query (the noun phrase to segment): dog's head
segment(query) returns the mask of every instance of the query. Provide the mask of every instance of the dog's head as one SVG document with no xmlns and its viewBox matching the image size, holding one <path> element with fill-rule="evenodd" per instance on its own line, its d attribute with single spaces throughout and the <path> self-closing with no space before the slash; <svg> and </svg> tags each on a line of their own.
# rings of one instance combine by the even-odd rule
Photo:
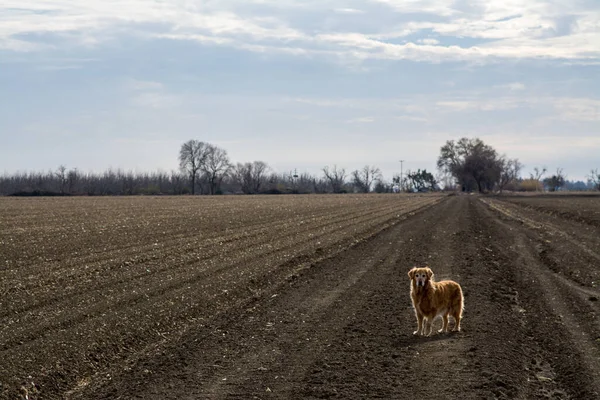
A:
<svg viewBox="0 0 600 400">
<path fill-rule="evenodd" d="M 408 275 L 413 282 L 416 287 L 425 287 L 432 278 L 434 274 L 432 270 L 428 267 L 413 267 L 408 273 Z"/>
</svg>

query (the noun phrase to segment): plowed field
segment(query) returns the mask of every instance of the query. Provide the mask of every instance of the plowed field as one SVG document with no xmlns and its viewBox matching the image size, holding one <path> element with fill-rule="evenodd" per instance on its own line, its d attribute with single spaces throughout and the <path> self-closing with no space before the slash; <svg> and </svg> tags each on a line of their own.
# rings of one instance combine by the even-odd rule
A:
<svg viewBox="0 0 600 400">
<path fill-rule="evenodd" d="M 0 199 L 0 397 L 11 399 L 115 399 L 387 398 L 404 399 L 559 398 L 600 399 L 600 217 L 600 197 L 531 198 L 421 195 L 331 195 L 323 196 L 156 197 Z M 414 338 L 415 320 L 410 304 L 407 271 L 415 264 L 429 264 L 438 279 L 451 278 L 461 282 L 466 297 L 462 332 Z"/>
</svg>

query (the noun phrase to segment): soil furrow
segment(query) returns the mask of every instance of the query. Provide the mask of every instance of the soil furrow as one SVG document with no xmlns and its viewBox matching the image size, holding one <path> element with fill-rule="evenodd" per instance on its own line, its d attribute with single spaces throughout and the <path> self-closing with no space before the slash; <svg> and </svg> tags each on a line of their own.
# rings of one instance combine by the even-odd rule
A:
<svg viewBox="0 0 600 400">
<path fill-rule="evenodd" d="M 21 314 L 44 306 L 51 305 L 65 299 L 71 301 L 78 295 L 89 295 L 90 291 L 80 284 L 76 285 L 71 281 L 76 278 L 79 283 L 93 280 L 94 291 L 99 291 L 125 284 L 128 288 L 132 288 L 132 282 L 137 279 L 141 279 L 140 287 L 144 285 L 144 280 L 157 279 L 156 274 L 169 275 L 169 280 L 173 279 L 172 275 L 179 270 L 204 261 L 208 261 L 207 268 L 214 263 L 215 258 L 222 258 L 230 254 L 243 254 L 246 249 L 260 250 L 264 245 L 271 248 L 272 237 L 277 237 L 279 241 L 289 238 L 294 238 L 309 233 L 308 237 L 292 246 L 299 246 L 302 242 L 315 241 L 322 237 L 329 236 L 358 223 L 376 218 L 388 218 L 388 215 L 401 214 L 407 211 L 402 207 L 387 205 L 379 209 L 350 213 L 340 219 L 334 214 L 331 221 L 318 221 L 318 225 L 301 224 L 301 228 L 293 229 L 286 222 L 281 229 L 279 224 L 268 232 L 266 228 L 261 228 L 259 233 L 250 231 L 241 242 L 224 237 L 211 239 L 198 243 L 186 244 L 190 239 L 172 246 L 172 251 L 165 251 L 164 246 L 156 250 L 154 255 L 146 255 L 147 251 L 142 248 L 138 250 L 137 257 L 111 253 L 90 264 L 81 264 L 62 272 L 46 273 L 41 278 L 27 279 L 16 287 L 10 288 L 4 293 L 11 296 L 11 303 L 4 306 L 0 318 L 17 313 Z M 38 290 L 60 287 L 60 291 L 45 293 Z M 229 263 L 233 260 L 221 259 L 220 263 Z M 259 240 L 254 233 L 264 237 Z M 15 309 L 20 303 L 25 305 Z M 413 205 L 406 208 L 410 211 Z"/>
<path fill-rule="evenodd" d="M 81 209 L 75 210 L 76 221 L 65 219 L 75 204 L 92 204 L 88 198 L 20 203 L 31 214 L 19 214 L 17 199 L 2 199 L 11 227 L 0 226 L 2 244 L 17 237 L 21 242 L 0 248 L 4 269 L 0 286 L 4 317 L 0 318 L 0 398 L 15 399 L 27 392 L 29 399 L 152 399 L 341 398 L 448 399 L 600 399 L 600 270 L 598 264 L 600 233 L 594 223 L 600 213 L 599 197 L 563 198 L 554 203 L 545 198 L 504 198 L 462 195 L 442 196 L 353 196 L 227 197 L 206 201 L 172 198 L 139 198 L 94 200 L 97 216 Z M 454 279 L 464 287 L 465 311 L 460 333 L 436 334 L 441 322 L 436 320 L 432 337 L 414 337 L 416 321 L 410 302 L 407 271 L 414 265 L 430 265 L 437 279 Z M 97 243 L 73 236 L 72 249 L 51 235 L 75 235 L 80 227 L 94 229 Z M 153 214 L 171 235 L 154 251 Z M 202 204 L 223 215 L 220 221 L 199 208 Z M 36 232 L 34 220 L 44 217 L 46 206 L 48 217 Z M 88 269 L 77 270 L 77 263 L 85 258 Z M 44 270 L 44 259 L 58 257 Z M 191 219 L 184 218 L 180 207 L 184 205 Z M 120 226 L 109 236 L 103 229 Z"/>
<path fill-rule="evenodd" d="M 335 228 L 294 241 L 290 245 L 277 246 L 278 242 L 283 241 L 287 238 L 299 237 L 301 232 L 289 232 L 270 243 L 266 252 L 259 243 L 252 247 L 252 254 L 246 254 L 240 249 L 235 253 L 228 251 L 219 251 L 202 264 L 197 262 L 180 264 L 175 262 L 164 266 L 161 272 L 168 274 L 168 279 L 162 279 L 152 271 L 137 276 L 143 281 L 135 282 L 125 269 L 120 269 L 117 280 L 106 284 L 96 283 L 91 290 L 83 290 L 76 294 L 61 296 L 69 305 L 76 301 L 84 311 L 80 316 L 70 311 L 67 320 L 60 316 L 69 309 L 57 301 L 38 302 L 27 306 L 27 310 L 17 310 L 9 309 L 6 314 L 20 314 L 18 324 L 24 327 L 19 332 L 11 329 L 12 322 L 8 320 L 0 331 L 10 332 L 22 342 L 39 337 L 41 332 L 52 331 L 101 314 L 107 311 L 107 307 L 102 305 L 102 301 L 108 301 L 107 305 L 114 309 L 127 304 L 135 304 L 197 282 L 203 279 L 208 279 L 225 269 L 246 267 L 244 273 L 251 276 L 251 271 L 245 266 L 254 264 L 256 260 L 263 260 L 265 265 L 269 265 L 268 259 L 275 258 L 272 264 L 277 265 L 281 257 L 288 258 L 306 251 L 310 244 L 322 241 L 318 248 L 322 252 L 324 247 L 332 246 L 322 237 L 333 237 L 334 233 L 348 231 L 350 226 L 358 226 L 367 221 L 373 225 L 384 222 L 402 211 L 396 209 L 383 212 L 374 219 L 372 213 L 349 220 L 349 225 L 342 225 L 344 221 L 335 223 Z M 149 293 L 144 291 L 144 287 L 154 286 L 159 289 Z M 29 320 L 38 326 L 34 329 L 23 325 Z M 47 327 L 40 321 L 41 316 L 51 321 Z M 5 346 L 9 345 L 10 335 L 5 334 Z M 239 258 L 230 257 L 229 254 L 242 254 Z M 355 232 L 359 238 L 365 232 Z M 318 231 L 314 227 L 305 232 Z M 194 271 L 190 278 L 190 269 Z M 152 265 L 153 270 L 159 269 Z M 149 285 L 150 280 L 156 281 Z M 56 318 L 61 322 L 55 323 Z M 53 306 L 53 310 L 46 307 Z"/>
<path fill-rule="evenodd" d="M 582 287 L 557 272 L 554 266 L 546 264 L 547 259 L 541 253 L 540 249 L 547 240 L 544 231 L 533 229 L 523 229 L 520 222 L 512 213 L 506 222 L 495 217 L 494 222 L 498 227 L 498 231 L 510 245 L 507 253 L 513 257 L 513 267 L 521 300 L 519 310 L 523 315 L 526 322 L 527 335 L 533 344 L 528 349 L 533 361 L 527 368 L 532 382 L 536 382 L 537 390 L 531 396 L 543 398 L 600 398 L 600 344 L 598 332 L 600 332 L 600 307 L 596 301 L 591 301 L 600 297 L 600 290 Z M 507 215 L 502 208 L 492 207 L 496 215 Z M 587 252 L 579 253 L 579 257 L 587 258 Z M 571 252 L 581 247 L 571 247 Z M 562 238 L 567 233 L 561 232 Z"/>
<path fill-rule="evenodd" d="M 267 254 L 255 251 L 251 259 L 242 257 L 235 263 L 227 261 L 212 269 L 211 274 L 201 277 L 182 274 L 183 281 L 172 282 L 150 281 L 145 284 L 151 291 L 132 297 L 128 295 L 119 302 L 119 292 L 107 295 L 104 301 L 91 307 L 80 302 L 67 317 L 53 322 L 54 334 L 43 328 L 46 332 L 42 336 L 34 333 L 45 325 L 39 319 L 28 329 L 6 331 L 16 340 L 16 347 L 4 350 L 2 355 L 9 365 L 46 365 L 49 371 L 36 374 L 38 385 L 49 387 L 52 382 L 58 389 L 71 379 L 69 371 L 78 371 L 79 376 L 86 371 L 112 364 L 126 355 L 139 350 L 149 342 L 160 342 L 165 335 L 171 335 L 173 330 L 182 329 L 191 322 L 208 318 L 220 308 L 228 308 L 245 298 L 253 299 L 261 288 L 278 279 L 285 279 L 294 269 L 298 263 L 310 263 L 311 258 L 321 258 L 331 251 L 338 252 L 348 245 L 381 229 L 389 221 L 397 220 L 405 205 L 401 202 L 396 206 L 378 207 L 375 201 L 373 210 L 365 209 L 364 216 L 349 220 L 350 226 L 336 220 L 323 235 L 313 227 L 309 240 L 293 242 L 296 233 L 288 231 L 284 239 L 293 243 L 279 248 L 275 245 Z M 308 244 L 319 240 L 320 235 L 330 236 L 314 249 Z M 413 202 L 409 209 L 421 207 L 419 201 Z M 66 312 L 72 307 L 72 303 L 62 308 Z M 22 362 L 22 354 L 32 355 Z M 134 326 L 128 322 L 132 318 L 137 322 Z M 236 282 L 225 287 L 222 282 Z M 43 354 L 35 352 L 40 348 L 45 349 Z M 52 315 L 41 315 L 51 321 Z M 40 363 L 45 357 L 51 363 Z M 17 319 L 16 324 L 22 324 L 24 319 Z M 52 367 L 55 361 L 60 363 Z"/>
</svg>

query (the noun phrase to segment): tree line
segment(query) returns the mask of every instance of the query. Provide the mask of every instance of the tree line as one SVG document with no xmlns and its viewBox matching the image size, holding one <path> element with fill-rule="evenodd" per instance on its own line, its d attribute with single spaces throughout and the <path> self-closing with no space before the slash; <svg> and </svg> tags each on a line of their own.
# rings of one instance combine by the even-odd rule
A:
<svg viewBox="0 0 600 400">
<path fill-rule="evenodd" d="M 520 174 L 523 166 L 518 159 L 507 158 L 479 139 L 462 138 L 457 141 L 450 140 L 442 147 L 437 161 L 438 171 L 437 177 L 425 169 L 410 170 L 401 176 L 395 173 L 390 183 L 384 180 L 380 169 L 375 166 L 366 165 L 361 169 L 348 172 L 336 165 L 323 167 L 320 175 L 274 172 L 264 160 L 232 164 L 226 150 L 212 144 L 196 140 L 190 140 L 181 145 L 178 158 L 179 170 L 167 172 L 136 173 L 128 171 L 110 169 L 101 173 L 86 173 L 60 165 L 55 171 L 39 172 L 22 172 L 0 176 L 0 195 L 165 195 L 199 194 L 212 195 L 227 193 L 263 194 L 304 193 L 384 193 L 404 191 L 415 192 L 446 190 L 454 190 L 488 192 L 509 190 L 514 191 L 554 191 L 563 189 L 582 190 L 600 190 L 600 172 L 596 169 L 591 171 L 587 182 L 569 182 L 561 169 L 544 178 L 547 168 L 535 168 L 529 178 L 522 178 Z"/>
<path fill-rule="evenodd" d="M 467 191 L 489 192 L 518 191 L 548 191 L 552 192 L 565 189 L 578 190 L 600 190 L 600 174 L 598 169 L 591 170 L 587 182 L 569 182 L 562 168 L 558 168 L 556 172 L 546 177 L 543 176 L 548 172 L 546 167 L 535 167 L 528 179 L 520 176 L 524 165 L 516 158 L 512 159 L 500 154 L 492 147 L 486 144 L 479 138 L 472 139 L 464 137 L 457 141 L 450 140 L 441 148 L 437 163 L 438 169 L 453 180 L 460 190 Z"/>
</svg>

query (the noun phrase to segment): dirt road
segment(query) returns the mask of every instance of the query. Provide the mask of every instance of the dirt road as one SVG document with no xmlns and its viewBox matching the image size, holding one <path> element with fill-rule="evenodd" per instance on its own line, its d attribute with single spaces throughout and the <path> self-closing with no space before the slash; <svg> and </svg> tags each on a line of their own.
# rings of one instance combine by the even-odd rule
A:
<svg viewBox="0 0 600 400">
<path fill-rule="evenodd" d="M 598 291 L 589 279 L 572 279 L 569 271 L 579 269 L 579 276 L 597 274 L 600 251 L 600 233 L 595 226 L 583 227 L 574 222 L 558 221 L 543 214 L 528 213 L 528 221 L 521 219 L 518 206 L 503 201 L 456 195 L 405 220 L 333 258 L 318 262 L 299 276 L 221 314 L 203 326 L 190 330 L 176 343 L 144 359 L 131 369 L 99 385 L 74 393 L 73 397 L 182 399 L 191 398 L 385 398 L 408 399 L 557 398 L 600 399 L 600 337 Z M 467 301 L 462 333 L 424 338 L 412 336 L 415 324 L 408 297 L 408 270 L 413 264 L 429 264 L 439 278 L 454 278 L 462 283 Z"/>
<path fill-rule="evenodd" d="M 341 251 L 333 251 L 325 245 L 282 265 L 247 281 L 235 278 L 245 270 L 238 264 L 223 264 L 209 275 L 211 286 L 197 286 L 194 290 L 206 290 L 207 298 L 198 317 L 187 321 L 180 335 L 167 334 L 162 341 L 161 332 L 169 332 L 169 326 L 157 328 L 152 339 L 144 332 L 147 345 L 133 357 L 114 358 L 90 377 L 83 374 L 66 390 L 59 382 L 71 382 L 74 378 L 56 379 L 57 385 L 36 393 L 36 387 L 28 387 L 30 398 L 115 399 L 299 399 L 332 398 L 355 399 L 378 398 L 401 399 L 600 399 L 600 290 L 600 228 L 594 220 L 568 218 L 563 214 L 528 208 L 511 199 L 460 195 L 429 202 L 400 218 L 387 216 L 377 230 L 372 225 Z M 414 264 L 431 266 L 438 280 L 450 278 L 461 282 L 465 296 L 465 310 L 461 333 L 413 337 L 416 322 L 410 305 L 408 271 Z M 121 314 L 130 319 L 141 312 L 150 315 L 157 302 L 142 307 L 139 301 L 127 303 Z M 177 326 L 177 308 L 169 308 L 169 317 L 157 312 L 154 318 Z M 115 346 L 115 354 L 136 346 L 125 334 Z M 75 320 L 59 326 L 66 333 L 85 334 Z M 93 346 L 101 346 L 110 331 L 95 335 Z M 126 319 L 118 319 L 112 330 L 129 329 Z M 2 350 L 5 360 L 15 354 L 9 342 Z M 305 265 L 290 275 L 292 263 Z M 174 296 L 160 301 L 172 303 Z M 92 347 L 85 350 L 95 358 Z M 47 300 L 50 305 L 62 300 Z"/>
</svg>

